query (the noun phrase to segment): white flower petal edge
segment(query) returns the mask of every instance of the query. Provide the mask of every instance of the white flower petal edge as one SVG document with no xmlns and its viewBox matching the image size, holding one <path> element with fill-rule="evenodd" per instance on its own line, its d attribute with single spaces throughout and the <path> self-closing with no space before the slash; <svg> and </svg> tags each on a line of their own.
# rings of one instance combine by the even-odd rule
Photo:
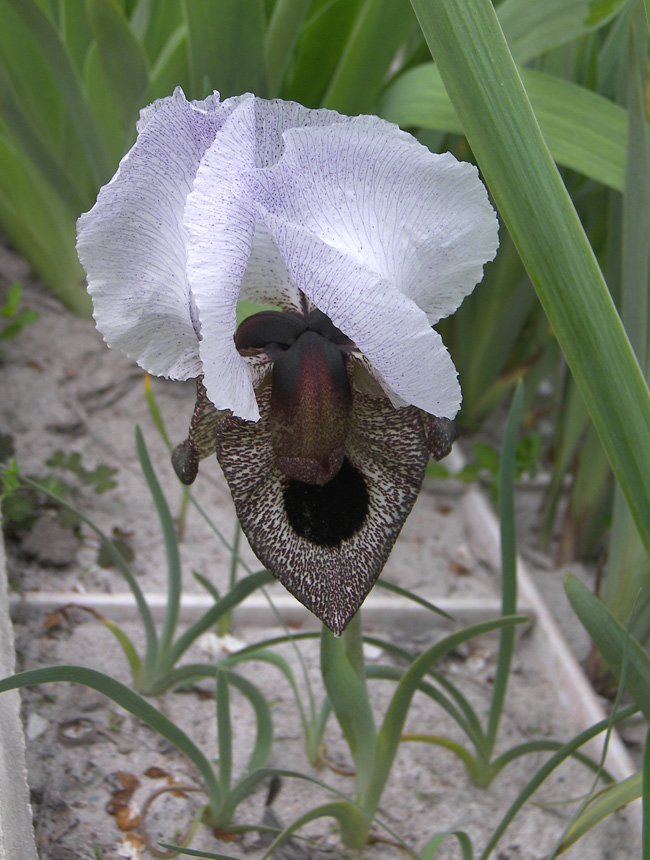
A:
<svg viewBox="0 0 650 860">
<path fill-rule="evenodd" d="M 334 123 L 352 121 L 331 110 L 311 110 L 292 102 L 252 99 L 240 105 L 233 112 L 204 156 L 198 169 L 192 193 L 188 197 L 183 223 L 188 237 L 188 277 L 201 320 L 200 354 L 202 361 L 205 387 L 209 398 L 218 409 L 231 409 L 236 416 L 249 420 L 259 420 L 259 414 L 248 367 L 235 349 L 233 339 L 238 298 L 248 298 L 289 310 L 300 309 L 299 292 L 267 228 L 257 220 L 256 206 L 232 193 L 234 184 L 243 173 L 274 165 L 284 152 L 283 131 L 296 126 L 330 126 Z"/>
<path fill-rule="evenodd" d="M 483 264 L 494 257 L 498 243 L 496 216 L 474 166 L 459 163 L 450 155 L 436 156 L 395 127 L 373 118 L 362 117 L 326 128 L 300 128 L 285 131 L 285 153 L 274 166 L 245 173 L 234 186 L 242 199 L 256 204 L 258 216 L 270 230 L 296 284 L 365 354 L 391 389 L 409 403 L 440 417 L 453 418 L 460 404 L 460 392 L 453 364 L 437 333 L 430 328 L 431 323 L 453 312 L 481 278 Z"/>
<path fill-rule="evenodd" d="M 182 215 L 201 159 L 229 114 L 246 96 L 220 104 L 216 94 L 202 102 L 188 102 L 179 87 L 171 97 L 159 100 L 143 110 L 138 124 L 139 136 L 134 146 L 122 160 L 115 176 L 100 192 L 95 207 L 79 218 L 77 252 L 88 276 L 88 289 L 93 299 L 95 321 L 108 345 L 122 350 L 151 374 L 186 380 L 201 374 L 198 313 L 192 298 L 186 274 L 186 241 L 182 226 Z"/>
</svg>

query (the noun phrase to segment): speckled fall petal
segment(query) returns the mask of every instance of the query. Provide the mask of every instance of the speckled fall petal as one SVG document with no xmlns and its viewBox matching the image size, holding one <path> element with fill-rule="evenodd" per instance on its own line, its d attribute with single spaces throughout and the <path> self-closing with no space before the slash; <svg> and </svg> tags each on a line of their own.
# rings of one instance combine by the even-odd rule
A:
<svg viewBox="0 0 650 860">
<path fill-rule="evenodd" d="M 338 476 L 323 487 L 303 484 L 289 479 L 277 466 L 269 422 L 271 391 L 269 387 L 257 393 L 262 421 L 253 424 L 231 416 L 220 419 L 217 430 L 217 457 L 229 484 L 240 522 L 256 555 L 298 600 L 339 635 L 363 602 L 378 577 L 421 488 L 429 453 L 420 411 L 410 406 L 396 411 L 387 399 L 355 391 L 352 421 L 346 444 L 346 460 Z"/>
</svg>

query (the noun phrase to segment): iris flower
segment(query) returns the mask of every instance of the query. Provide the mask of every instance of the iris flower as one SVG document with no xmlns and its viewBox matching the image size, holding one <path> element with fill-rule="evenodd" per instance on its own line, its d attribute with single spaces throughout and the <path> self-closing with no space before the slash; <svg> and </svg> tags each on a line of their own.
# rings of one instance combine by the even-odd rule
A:
<svg viewBox="0 0 650 860">
<path fill-rule="evenodd" d="M 242 527 L 259 559 L 298 599 L 338 634 L 343 630 L 375 583 L 420 489 L 429 455 L 440 458 L 450 450 L 461 396 L 454 365 L 433 325 L 454 311 L 482 277 L 484 264 L 497 253 L 497 220 L 475 167 L 430 151 L 401 129 L 374 116 L 347 117 L 330 110 L 310 110 L 292 102 L 262 100 L 249 94 L 220 101 L 218 94 L 189 103 L 180 89 L 142 111 L 137 140 L 78 227 L 78 253 L 87 273 L 96 324 L 108 345 L 123 350 L 149 373 L 179 380 L 198 379 L 198 397 L 188 437 L 174 452 L 173 463 L 182 481 L 193 482 L 201 459 L 215 452 L 226 477 Z M 274 309 L 257 312 L 236 326 L 236 307 L 243 298 Z"/>
</svg>

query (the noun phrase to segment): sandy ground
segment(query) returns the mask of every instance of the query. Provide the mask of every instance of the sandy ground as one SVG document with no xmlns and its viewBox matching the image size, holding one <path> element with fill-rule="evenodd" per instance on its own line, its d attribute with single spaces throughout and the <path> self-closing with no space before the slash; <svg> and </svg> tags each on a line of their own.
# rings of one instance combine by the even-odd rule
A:
<svg viewBox="0 0 650 860">
<path fill-rule="evenodd" d="M 40 311 L 40 319 L 3 345 L 0 432 L 11 436 L 18 461 L 27 476 L 61 476 L 69 486 L 68 498 L 104 530 L 125 539 L 134 554 L 132 566 L 145 593 L 165 590 L 165 563 L 160 531 L 135 454 L 134 425 L 140 423 L 157 473 L 174 513 L 179 510 L 180 493 L 165 447 L 152 422 L 145 402 L 142 373 L 120 354 L 107 350 L 91 322 L 71 318 L 31 276 L 22 260 L 5 249 L 0 260 L 0 289 L 18 279 L 24 283 L 27 305 Z M 132 717 L 89 689 L 68 685 L 44 685 L 24 691 L 23 699 L 37 842 L 42 860 L 113 860 L 117 857 L 150 857 L 134 830 L 122 832 L 106 808 L 124 773 L 136 776 L 140 785 L 130 802 L 135 816 L 145 797 L 171 775 L 178 781 L 198 784 L 194 769 L 173 747 Z M 478 854 L 515 795 L 545 759 L 537 754 L 510 764 L 487 790 L 474 787 L 456 756 L 432 744 L 402 743 L 380 807 L 380 819 L 417 851 L 438 831 L 467 830 Z M 493 598 L 499 594 L 496 575 L 471 554 L 457 486 L 427 482 L 382 576 L 434 601 L 440 597 Z M 98 539 L 86 526 L 75 537 L 50 509 L 34 533 L 18 532 L 7 540 L 10 582 L 16 591 L 120 592 L 127 589 L 115 569 L 98 564 Z M 28 612 L 16 626 L 18 661 L 22 668 L 76 662 L 103 671 L 128 684 L 127 663 L 107 629 L 86 614 L 75 611 L 50 617 Z M 576 730 L 525 629 L 520 633 L 497 751 L 538 738 L 569 739 Z M 501 860 L 532 860 L 548 854 L 580 797 L 592 782 L 582 766 L 571 764 L 556 774 L 515 820 L 492 856 Z M 270 702 L 275 732 L 270 765 L 302 771 L 349 795 L 353 791 L 351 777 L 309 766 L 293 692 L 275 668 L 256 663 L 244 666 L 241 673 L 258 685 Z M 221 591 L 227 587 L 231 557 L 197 514 L 190 510 L 181 549 L 185 591 L 203 591 L 191 572 L 202 574 Z M 438 669 L 458 686 L 485 719 L 495 673 L 495 641 L 487 639 L 458 648 Z M 210 758 L 217 755 L 215 709 L 210 682 L 196 690 L 168 695 L 153 703 L 176 721 Z M 640 855 L 622 813 L 610 819 L 564 856 L 586 860 L 623 860 Z M 203 463 L 195 488 L 197 498 L 229 540 L 235 532 L 235 519 L 228 491 L 216 461 Z M 193 407 L 194 385 L 155 380 L 153 386 L 172 441 L 183 440 Z M 284 824 L 331 797 L 323 788 L 298 780 L 286 780 L 273 808 Z M 149 819 L 151 833 L 173 838 L 192 817 L 187 805 L 200 802 L 200 794 L 160 798 Z M 457 726 L 429 699 L 418 692 L 408 718 L 406 732 L 436 734 L 463 741 Z M 58 452 L 80 454 L 83 467 L 90 472 L 103 465 L 116 469 L 116 487 L 98 495 L 69 470 L 45 465 Z M 235 778 L 244 770 L 254 731 L 253 713 L 241 694 L 232 692 Z M 255 832 L 234 843 L 218 842 L 206 827 L 200 827 L 192 847 L 258 860 L 264 853 Z M 300 847 L 305 857 L 345 857 L 330 819 L 321 819 L 301 832 L 315 842 Z M 419 652 L 442 635 L 435 627 L 414 637 L 406 625 L 373 630 L 373 634 Z M 325 732 L 326 758 L 340 771 L 350 770 L 351 760 L 333 717 Z M 235 822 L 255 824 L 263 817 L 267 782 L 238 806 Z M 322 701 L 317 642 L 299 644 L 316 701 Z M 380 723 L 394 687 L 389 681 L 370 682 L 376 722 Z M 233 633 L 248 644 L 281 631 L 251 628 L 244 617 L 237 621 Z M 377 843 L 363 851 L 368 859 L 404 856 L 396 846 Z M 197 644 L 187 659 L 213 661 L 212 640 Z M 279 648 L 298 675 L 302 696 L 307 690 L 292 645 Z M 452 860 L 462 855 L 450 838 L 435 857 Z M 134 620 L 123 627 L 138 645 L 143 633 Z M 370 663 L 400 665 L 382 652 L 369 655 Z M 245 545 L 241 556 L 256 570 L 260 565 Z M 79 727 L 87 729 L 86 743 L 72 743 Z M 281 586 L 273 585 L 268 594 L 281 594 Z M 387 830 L 375 833 L 390 840 Z"/>
</svg>

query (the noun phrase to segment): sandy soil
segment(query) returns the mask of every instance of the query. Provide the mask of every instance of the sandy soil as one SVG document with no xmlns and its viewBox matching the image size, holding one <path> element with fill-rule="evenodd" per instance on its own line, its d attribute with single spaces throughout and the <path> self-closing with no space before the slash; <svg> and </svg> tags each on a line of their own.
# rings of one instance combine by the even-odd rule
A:
<svg viewBox="0 0 650 860">
<path fill-rule="evenodd" d="M 26 303 L 42 315 L 14 340 L 3 343 L 0 432 L 12 437 L 18 461 L 28 476 L 61 476 L 69 485 L 69 498 L 105 531 L 122 537 L 132 549 L 138 582 L 146 593 L 165 590 L 165 564 L 160 532 L 136 458 L 133 437 L 135 423 L 141 424 L 154 465 L 174 513 L 179 510 L 180 492 L 163 443 L 153 425 L 145 402 L 142 373 L 120 354 L 107 350 L 90 322 L 71 318 L 33 278 L 21 259 L 5 249 L 0 260 L 0 289 L 18 279 L 25 285 Z M 68 685 L 42 686 L 24 691 L 23 700 L 37 843 L 42 860 L 67 860 L 151 856 L 140 844 L 136 829 L 122 832 L 106 809 L 123 773 L 136 775 L 140 785 L 130 802 L 135 816 L 145 797 L 171 775 L 178 781 L 199 784 L 191 765 L 168 743 L 95 692 Z M 477 852 L 481 850 L 502 814 L 545 757 L 536 755 L 508 765 L 488 791 L 473 787 L 459 761 L 447 751 L 420 743 L 403 743 L 380 807 L 381 820 L 418 851 L 435 832 L 460 829 L 469 832 Z M 499 594 L 496 574 L 474 557 L 467 542 L 458 486 L 427 483 L 382 575 L 434 601 L 440 597 L 494 598 Z M 120 592 L 126 589 L 115 569 L 98 564 L 98 538 L 84 526 L 76 538 L 50 509 L 36 531 L 14 531 L 7 541 L 10 582 L 16 591 Z M 86 614 L 74 611 L 64 615 L 23 614 L 16 626 L 18 660 L 21 668 L 76 662 L 105 671 L 128 684 L 128 666 L 109 631 Z M 534 638 L 520 632 L 498 752 L 529 739 L 570 739 L 576 729 L 534 647 Z M 517 818 L 492 856 L 500 860 L 531 860 L 548 854 L 575 806 L 567 802 L 585 793 L 591 782 L 583 767 L 570 764 L 555 775 Z M 315 771 L 308 763 L 292 691 L 275 669 L 255 663 L 240 670 L 261 689 L 271 704 L 276 733 L 270 765 L 300 770 L 349 795 L 352 780 L 325 768 Z M 231 556 L 191 510 L 181 548 L 185 590 L 203 592 L 191 573 L 197 571 L 222 591 L 227 587 Z M 495 641 L 487 639 L 460 648 L 438 668 L 460 687 L 482 717 L 487 711 L 495 670 Z M 198 690 L 167 695 L 154 704 L 173 718 L 210 757 L 216 756 L 216 727 L 211 685 L 205 681 Z M 621 860 L 640 855 L 622 814 L 612 817 L 565 856 L 587 860 Z M 195 494 L 229 540 L 235 532 L 235 519 L 227 488 L 216 462 L 203 463 Z M 154 381 L 153 388 L 173 442 L 184 439 L 193 404 L 194 385 Z M 297 780 L 286 780 L 273 809 L 284 824 L 330 797 L 323 789 Z M 103 464 L 116 469 L 116 487 L 98 495 L 72 472 L 45 465 L 56 452 L 79 453 L 88 472 Z M 431 700 L 417 693 L 406 728 L 408 732 L 438 734 L 462 741 L 457 728 Z M 254 727 L 252 711 L 241 695 L 232 693 L 235 776 L 244 769 Z M 165 795 L 154 808 L 166 839 L 183 830 L 200 795 L 181 799 Z M 200 827 L 192 847 L 256 859 L 264 854 L 254 833 L 235 843 L 218 842 L 206 827 Z M 305 857 L 345 857 L 329 820 L 317 821 L 302 832 L 315 842 L 301 847 Z M 417 652 L 442 635 L 435 627 L 414 637 L 406 625 L 372 632 Z M 350 770 L 350 757 L 333 717 L 326 728 L 326 758 L 340 770 Z M 263 817 L 267 785 L 261 786 L 238 807 L 236 822 L 255 824 Z M 306 642 L 299 646 L 317 702 L 322 698 L 317 644 Z M 393 688 L 390 682 L 370 682 L 377 723 L 382 719 Z M 280 631 L 250 627 L 242 617 L 232 631 L 247 644 Z M 371 859 L 404 857 L 397 847 L 376 843 L 362 854 Z M 202 641 L 187 659 L 211 661 L 214 641 Z M 435 856 L 449 860 L 462 856 L 452 839 Z M 137 623 L 131 620 L 123 626 L 136 643 L 143 637 Z M 293 647 L 282 646 L 279 650 L 299 672 Z M 370 661 L 396 665 L 390 655 L 370 654 Z M 240 553 L 255 570 L 260 566 L 245 545 Z M 73 743 L 79 730 L 87 729 L 86 743 Z M 282 593 L 279 584 L 268 589 L 270 595 Z M 145 775 L 154 766 L 158 778 Z M 157 832 L 151 815 L 151 836 Z"/>
</svg>

